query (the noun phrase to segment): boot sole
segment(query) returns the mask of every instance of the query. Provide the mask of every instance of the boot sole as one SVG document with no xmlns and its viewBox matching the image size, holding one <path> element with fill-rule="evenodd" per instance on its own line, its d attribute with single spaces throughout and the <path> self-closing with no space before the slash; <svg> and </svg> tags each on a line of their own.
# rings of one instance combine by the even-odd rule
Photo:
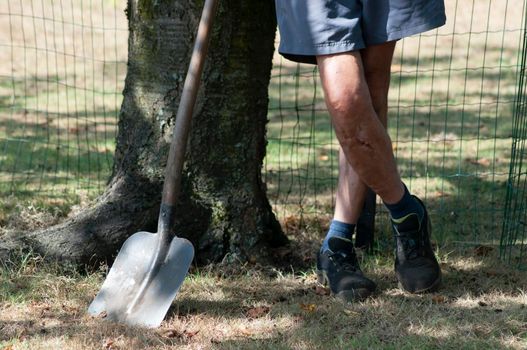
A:
<svg viewBox="0 0 527 350">
<path fill-rule="evenodd" d="M 441 275 L 440 275 L 437 280 L 428 287 L 425 288 L 420 290 L 412 291 L 409 290 L 405 288 L 404 287 L 400 281 L 398 283 L 398 287 L 402 290 L 409 293 L 414 294 L 422 294 L 436 292 L 439 288 L 441 284 L 442 279 Z"/>
<path fill-rule="evenodd" d="M 346 290 L 335 293 L 330 288 L 330 295 L 345 302 L 353 302 L 362 301 L 368 298 L 372 293 L 369 289 L 363 288 L 359 288 L 351 290 Z M 325 287 L 329 287 L 329 286 L 329 280 L 325 271 L 317 270 L 317 282 Z"/>
</svg>

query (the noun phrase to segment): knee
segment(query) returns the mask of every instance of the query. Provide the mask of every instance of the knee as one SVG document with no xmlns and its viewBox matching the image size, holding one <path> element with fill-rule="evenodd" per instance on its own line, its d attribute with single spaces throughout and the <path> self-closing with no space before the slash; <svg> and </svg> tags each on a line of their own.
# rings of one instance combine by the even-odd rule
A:
<svg viewBox="0 0 527 350">
<path fill-rule="evenodd" d="M 374 112 L 369 93 L 364 93 L 361 89 L 347 90 L 339 90 L 335 89 L 332 93 L 326 95 L 326 101 L 332 120 L 333 125 L 338 139 L 343 146 L 355 148 L 368 144 L 369 135 L 368 131 L 371 120 L 375 118 Z"/>
<path fill-rule="evenodd" d="M 367 87 L 363 86 L 359 83 L 358 84 L 345 88 L 334 87 L 330 89 L 326 89 L 325 94 L 325 98 L 328 109 L 333 118 L 355 118 L 356 116 L 364 114 L 367 110 L 372 108 L 372 102 Z"/>
</svg>

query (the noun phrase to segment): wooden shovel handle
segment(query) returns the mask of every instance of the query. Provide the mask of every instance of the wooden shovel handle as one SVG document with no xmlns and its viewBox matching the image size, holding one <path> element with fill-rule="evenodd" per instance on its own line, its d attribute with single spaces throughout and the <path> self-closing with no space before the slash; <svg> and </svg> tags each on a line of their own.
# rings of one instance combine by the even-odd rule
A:
<svg viewBox="0 0 527 350">
<path fill-rule="evenodd" d="M 213 18 L 217 9 L 218 4 L 218 0 L 206 0 L 199 25 L 198 31 L 187 74 L 185 80 L 180 102 L 177 113 L 175 123 L 166 169 L 163 189 L 158 232 L 163 232 L 169 229 L 173 221 L 173 208 L 177 201 L 181 187 L 182 171 L 185 157 L 185 153 L 191 122 L 194 107 L 199 87 L 204 64 L 209 44 Z"/>
</svg>

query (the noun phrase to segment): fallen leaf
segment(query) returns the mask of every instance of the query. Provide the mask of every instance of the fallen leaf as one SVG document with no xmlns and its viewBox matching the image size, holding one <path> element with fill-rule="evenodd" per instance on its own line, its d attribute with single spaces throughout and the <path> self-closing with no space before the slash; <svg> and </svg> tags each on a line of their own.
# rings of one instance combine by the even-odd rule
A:
<svg viewBox="0 0 527 350">
<path fill-rule="evenodd" d="M 299 233 L 300 227 L 300 219 L 296 216 L 291 215 L 291 216 L 286 217 L 284 221 L 284 225 L 286 229 L 287 232 L 291 234 Z"/>
<path fill-rule="evenodd" d="M 477 256 L 488 256 L 494 249 L 494 248 L 490 246 L 486 246 L 480 245 L 474 248 L 474 254 Z"/>
<path fill-rule="evenodd" d="M 446 301 L 446 297 L 442 295 L 433 295 L 432 298 L 432 302 L 437 303 L 435 304 L 445 303 Z"/>
<path fill-rule="evenodd" d="M 329 160 L 329 156 L 325 154 L 323 154 L 319 156 L 319 160 L 323 161 L 327 161 Z"/>
<path fill-rule="evenodd" d="M 300 308 L 308 312 L 314 312 L 316 309 L 316 305 L 314 304 L 308 304 L 300 303 Z"/>
<path fill-rule="evenodd" d="M 199 330 L 193 331 L 189 331 L 185 330 L 183 333 L 185 337 L 189 339 L 193 337 L 199 333 Z"/>
<path fill-rule="evenodd" d="M 2 350 L 13 350 L 13 345 L 8 345 L 4 347 L 3 346 Z"/>
<path fill-rule="evenodd" d="M 490 166 L 491 162 L 489 159 L 485 158 L 482 158 L 478 160 L 478 164 L 484 166 Z"/>
<path fill-rule="evenodd" d="M 330 289 L 325 287 L 320 286 L 316 286 L 315 289 L 315 294 L 322 296 L 325 296 L 330 295 Z"/>
<path fill-rule="evenodd" d="M 114 340 L 109 339 L 103 344 L 105 345 L 103 345 L 105 349 L 114 349 L 113 344 L 114 344 Z"/>
<path fill-rule="evenodd" d="M 166 337 L 167 338 L 182 338 L 184 334 L 179 331 L 174 329 L 170 329 L 163 332 L 162 331 L 162 336 Z"/>
<path fill-rule="evenodd" d="M 434 196 L 439 198 L 444 197 L 450 196 L 449 195 L 449 194 L 442 191 L 436 191 L 434 194 Z"/>
<path fill-rule="evenodd" d="M 19 341 L 23 341 L 26 340 L 27 337 L 26 332 L 28 330 L 24 329 L 23 329 L 21 333 L 18 335 L 18 339 Z"/>
<path fill-rule="evenodd" d="M 491 162 L 489 159 L 485 158 L 467 158 L 464 160 L 472 164 L 477 165 L 488 167 L 491 163 Z"/>
<path fill-rule="evenodd" d="M 246 313 L 247 317 L 252 318 L 257 318 L 262 317 L 269 313 L 270 309 L 270 307 L 268 306 L 257 306 L 259 307 L 255 307 L 248 309 Z"/>
</svg>

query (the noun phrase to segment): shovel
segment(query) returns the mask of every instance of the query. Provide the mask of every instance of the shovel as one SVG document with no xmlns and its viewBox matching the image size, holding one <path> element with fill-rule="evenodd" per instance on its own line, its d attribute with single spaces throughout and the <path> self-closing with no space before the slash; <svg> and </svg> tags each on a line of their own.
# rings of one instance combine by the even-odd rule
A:
<svg viewBox="0 0 527 350">
<path fill-rule="evenodd" d="M 181 185 L 181 177 L 190 125 L 209 40 L 212 22 L 217 6 L 217 0 L 206 0 L 201 19 L 196 40 L 177 113 L 173 135 L 167 163 L 158 223 L 158 233 L 141 232 L 135 233 L 126 240 L 107 276 L 99 292 L 89 307 L 88 312 L 92 315 L 97 315 L 109 320 L 127 324 L 154 328 L 160 325 L 187 273 L 194 255 L 194 248 L 187 239 L 176 237 L 170 231 L 174 221 L 174 211 Z"/>
</svg>

